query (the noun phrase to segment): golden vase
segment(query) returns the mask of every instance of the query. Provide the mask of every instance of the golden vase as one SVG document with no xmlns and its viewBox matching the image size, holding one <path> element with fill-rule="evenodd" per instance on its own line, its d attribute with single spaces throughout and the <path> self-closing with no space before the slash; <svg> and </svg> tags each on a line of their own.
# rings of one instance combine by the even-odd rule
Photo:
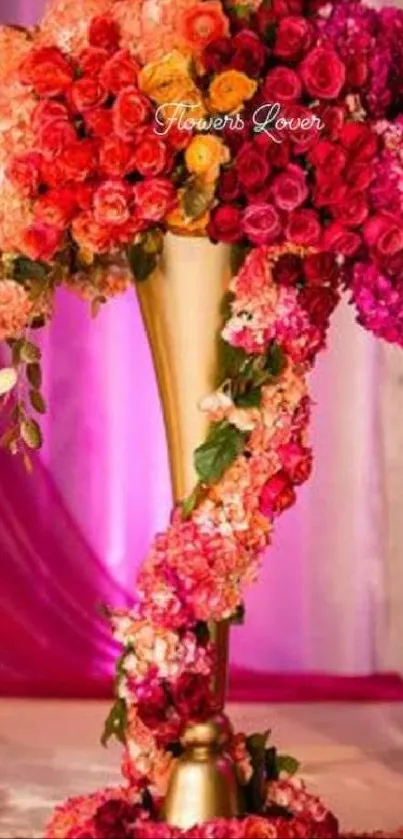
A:
<svg viewBox="0 0 403 839">
<path fill-rule="evenodd" d="M 222 244 L 214 245 L 206 238 L 184 237 L 169 233 L 165 237 L 164 253 L 160 268 L 144 282 L 137 285 L 140 306 L 152 353 L 164 415 L 174 499 L 178 503 L 191 493 L 197 482 L 193 461 L 194 450 L 205 440 L 209 424 L 205 414 L 199 408 L 200 400 L 214 390 L 217 384 L 219 335 L 222 324 L 222 300 L 230 274 L 230 248 Z M 225 753 L 226 725 L 225 716 L 219 714 L 207 723 L 189 726 L 183 737 L 184 755 L 176 764 L 169 787 L 164 815 L 168 822 L 183 829 L 215 817 L 233 817 L 240 813 L 237 787 L 233 765 Z M 217 624 L 209 628 L 217 650 L 218 664 L 214 682 L 217 711 L 223 712 L 227 677 L 229 628 L 227 624 Z"/>
</svg>

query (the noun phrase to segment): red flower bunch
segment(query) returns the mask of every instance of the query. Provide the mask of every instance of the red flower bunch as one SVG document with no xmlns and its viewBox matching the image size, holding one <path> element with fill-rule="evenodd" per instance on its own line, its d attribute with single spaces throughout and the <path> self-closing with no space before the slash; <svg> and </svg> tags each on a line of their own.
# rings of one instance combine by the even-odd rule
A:
<svg viewBox="0 0 403 839">
<path fill-rule="evenodd" d="M 66 55 L 57 47 L 34 47 L 21 67 L 21 80 L 32 87 L 38 98 L 38 104 L 33 115 L 34 149 L 10 159 L 7 177 L 31 200 L 34 220 L 25 233 L 25 254 L 33 259 L 50 260 L 70 236 L 81 251 L 92 255 L 110 252 L 133 241 L 137 233 L 161 222 L 175 203 L 176 191 L 169 176 L 172 167 L 173 151 L 168 138 L 159 137 L 149 129 L 153 113 L 150 101 L 140 91 L 137 84 L 139 66 L 128 51 L 119 49 L 119 29 L 112 18 L 105 16 L 93 19 L 89 32 L 89 45 L 76 59 Z"/>
</svg>

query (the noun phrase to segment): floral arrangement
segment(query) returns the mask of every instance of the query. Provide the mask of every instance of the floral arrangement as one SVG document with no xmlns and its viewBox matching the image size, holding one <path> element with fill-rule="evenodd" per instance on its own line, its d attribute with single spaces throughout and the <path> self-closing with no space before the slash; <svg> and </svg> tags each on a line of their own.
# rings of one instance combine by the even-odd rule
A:
<svg viewBox="0 0 403 839">
<path fill-rule="evenodd" d="M 40 352 L 31 335 L 52 317 L 55 291 L 62 283 L 91 303 L 93 315 L 111 297 L 146 279 L 158 265 L 166 230 L 232 244 L 238 263 L 224 303 L 221 386 L 200 404 L 211 422 L 208 438 L 194 453 L 198 484 L 174 511 L 167 531 L 157 535 L 137 581 L 137 601 L 132 610 L 110 615 L 113 631 L 122 648 L 117 677 L 117 699 L 106 724 L 105 743 L 112 734 L 124 742 L 123 772 L 128 787 L 72 802 L 57 812 L 47 836 L 113 836 L 126 836 L 181 836 L 169 827 L 146 823 L 156 816 L 174 762 L 181 753 L 180 736 L 188 720 L 208 719 L 216 708 L 211 676 L 216 663 L 209 622 L 231 620 L 242 612 L 243 588 L 255 579 L 277 516 L 295 502 L 297 487 L 309 478 L 313 460 L 307 437 L 311 404 L 306 380 L 319 351 L 325 347 L 330 317 L 344 292 L 356 307 L 359 322 L 379 337 L 403 345 L 403 11 L 395 9 L 372 10 L 360 2 L 308 0 L 84 0 L 79 4 L 53 0 L 41 25 L 34 31 L 0 28 L 0 337 L 11 348 L 11 365 L 0 372 L 0 392 L 8 424 L 2 444 L 25 457 L 42 442 L 40 427 L 32 413 L 47 410 L 41 390 Z M 242 823 L 205 825 L 185 836 L 337 836 L 335 819 L 291 777 L 297 766 L 261 741 L 231 732 L 230 745 L 250 814 Z"/>
</svg>

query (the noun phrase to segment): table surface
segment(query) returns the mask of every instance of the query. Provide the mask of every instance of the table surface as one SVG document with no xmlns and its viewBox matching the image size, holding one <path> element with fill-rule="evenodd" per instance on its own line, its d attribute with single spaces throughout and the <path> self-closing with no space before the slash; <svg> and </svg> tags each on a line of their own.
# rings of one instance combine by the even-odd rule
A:
<svg viewBox="0 0 403 839">
<path fill-rule="evenodd" d="M 250 732 L 271 728 L 276 746 L 302 760 L 304 776 L 311 790 L 320 794 L 324 800 L 340 817 L 342 828 L 356 831 L 375 830 L 391 831 L 403 823 L 403 704 L 319 704 L 315 705 L 233 705 L 230 709 L 231 716 L 238 729 Z M 100 787 L 119 783 L 120 748 L 114 746 L 105 751 L 99 743 L 100 731 L 109 707 L 109 703 L 13 700 L 0 700 L 0 836 L 4 839 L 12 837 L 40 837 L 53 807 L 67 797 L 92 791 Z"/>
</svg>

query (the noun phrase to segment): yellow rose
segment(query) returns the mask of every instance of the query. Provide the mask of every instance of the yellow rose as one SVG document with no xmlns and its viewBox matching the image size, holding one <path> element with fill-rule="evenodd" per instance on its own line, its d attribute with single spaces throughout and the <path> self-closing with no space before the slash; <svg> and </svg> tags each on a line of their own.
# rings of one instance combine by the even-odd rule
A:
<svg viewBox="0 0 403 839">
<path fill-rule="evenodd" d="M 224 113 L 236 112 L 242 107 L 245 102 L 253 96 L 257 88 L 257 83 L 249 78 L 246 74 L 234 69 L 225 71 L 216 77 L 211 84 L 209 90 L 209 103 L 212 110 Z"/>
<path fill-rule="evenodd" d="M 185 160 L 187 168 L 190 172 L 196 175 L 202 175 L 208 183 L 217 179 L 221 165 L 229 161 L 230 157 L 229 149 L 224 144 L 220 138 L 210 135 L 196 135 L 191 141 L 185 153 Z"/>
<path fill-rule="evenodd" d="M 189 67 L 189 60 L 178 51 L 173 51 L 161 59 L 145 66 L 140 72 L 138 82 L 140 89 L 157 104 L 164 107 L 162 111 L 163 119 L 167 120 L 173 117 L 179 118 L 181 113 L 180 105 L 189 105 L 193 107 L 182 109 L 182 118 L 191 117 L 197 119 L 205 114 L 205 109 L 200 92 L 191 77 Z"/>
</svg>

